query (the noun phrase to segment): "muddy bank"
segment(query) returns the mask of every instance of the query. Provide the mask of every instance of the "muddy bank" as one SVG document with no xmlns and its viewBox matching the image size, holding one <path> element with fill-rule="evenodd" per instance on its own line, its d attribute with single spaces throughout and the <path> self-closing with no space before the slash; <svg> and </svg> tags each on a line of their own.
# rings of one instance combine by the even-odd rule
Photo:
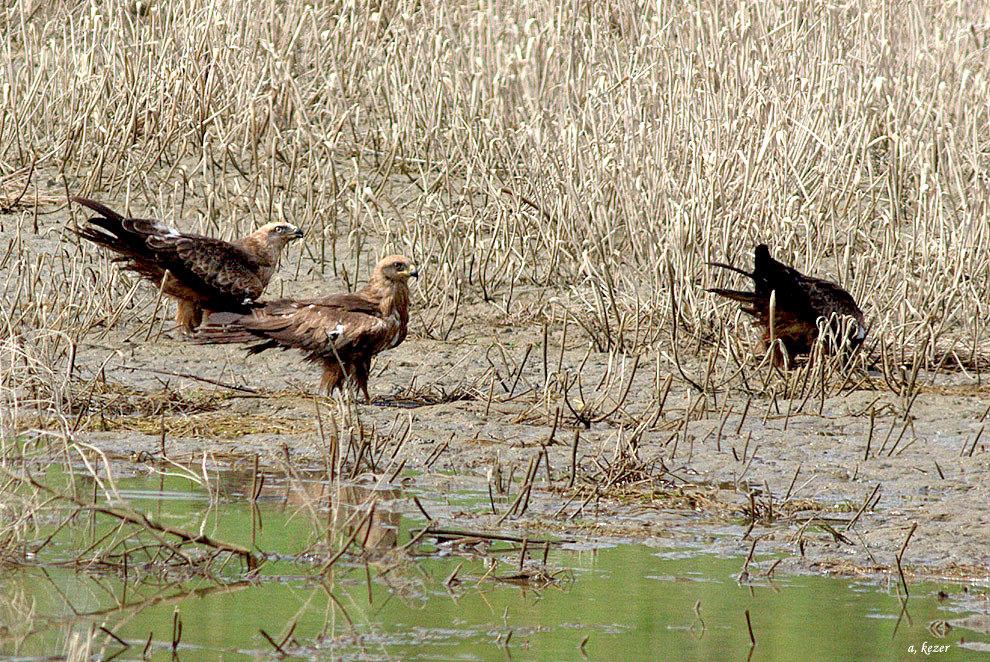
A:
<svg viewBox="0 0 990 662">
<path fill-rule="evenodd" d="M 659 353 L 645 353 L 632 373 L 634 358 L 587 351 L 587 340 L 572 334 L 562 352 L 559 332 L 548 334 L 548 372 L 581 374 L 581 392 L 547 399 L 541 332 L 504 323 L 465 325 L 454 341 L 413 337 L 375 363 L 372 380 L 373 404 L 347 403 L 314 395 L 317 373 L 290 352 L 247 357 L 236 347 L 191 347 L 175 334 L 165 333 L 155 343 L 125 342 L 115 347 L 113 336 L 79 345 L 76 361 L 80 386 L 100 382 L 106 390 L 81 416 L 79 438 L 116 457 L 150 463 L 164 450 L 171 459 L 201 462 L 204 452 L 223 462 L 258 455 L 263 466 L 322 464 L 334 435 L 374 434 L 383 443 L 403 438 L 400 449 L 377 467 L 384 480 L 401 464 L 406 485 L 443 494 L 464 490 L 485 494 L 493 484 L 495 515 L 490 506 L 452 511 L 448 516 L 460 526 L 557 533 L 593 543 L 629 540 L 739 553 L 783 555 L 782 568 L 828 571 L 891 571 L 911 528 L 917 525 L 902 559 L 909 575 L 983 576 L 990 572 L 990 513 L 983 428 L 989 387 L 963 374 L 919 375 L 920 391 L 910 402 L 890 392 L 876 373 L 863 375 L 858 389 L 809 402 L 754 396 L 730 388 L 711 394 L 701 407 L 698 393 L 677 376 L 677 369 Z M 542 456 L 525 513 L 504 518 L 535 457 Z M 575 414 L 614 410 L 612 414 L 585 427 Z M 683 369 L 698 375 L 708 357 L 684 358 Z M 473 318 L 500 318 L 492 307 L 477 303 Z M 90 367 L 103 366 L 98 380 Z M 75 408 L 87 407 L 76 394 Z"/>
</svg>

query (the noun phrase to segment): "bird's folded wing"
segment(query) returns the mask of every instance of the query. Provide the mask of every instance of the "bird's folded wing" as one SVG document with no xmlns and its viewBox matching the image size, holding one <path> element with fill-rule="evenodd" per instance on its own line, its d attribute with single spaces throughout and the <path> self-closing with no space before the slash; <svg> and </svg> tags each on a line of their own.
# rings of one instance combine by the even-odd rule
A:
<svg viewBox="0 0 990 662">
<path fill-rule="evenodd" d="M 181 235 L 173 236 L 156 234 L 147 236 L 146 244 L 164 266 L 183 284 L 211 298 L 221 298 L 228 297 L 241 304 L 245 300 L 252 301 L 261 295 L 267 283 L 261 277 L 257 260 L 240 248 L 222 240 L 192 235 Z"/>
<path fill-rule="evenodd" d="M 808 297 L 812 307 L 819 316 L 828 316 L 834 314 L 841 316 L 851 316 L 858 320 L 862 318 L 862 313 L 851 295 L 839 286 L 829 281 L 809 278 L 807 286 Z"/>
<path fill-rule="evenodd" d="M 258 338 L 268 338 L 280 345 L 318 354 L 346 353 L 357 349 L 374 351 L 379 347 L 387 347 L 397 322 L 382 318 L 373 307 L 362 302 L 358 305 L 345 306 L 339 299 L 355 295 L 339 295 L 321 300 L 272 302 L 251 314 L 241 317 L 240 325 Z M 370 309 L 375 313 L 364 312 Z"/>
</svg>

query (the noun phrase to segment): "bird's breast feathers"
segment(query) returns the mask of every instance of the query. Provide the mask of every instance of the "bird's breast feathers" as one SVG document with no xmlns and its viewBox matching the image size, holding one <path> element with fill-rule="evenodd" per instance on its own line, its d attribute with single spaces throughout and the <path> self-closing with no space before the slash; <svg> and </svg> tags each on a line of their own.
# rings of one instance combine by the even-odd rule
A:
<svg viewBox="0 0 990 662">
<path fill-rule="evenodd" d="M 402 341 L 401 326 L 401 319 L 397 310 L 393 312 L 390 318 L 392 329 L 391 336 L 389 342 L 389 348 L 394 348 Z"/>
</svg>

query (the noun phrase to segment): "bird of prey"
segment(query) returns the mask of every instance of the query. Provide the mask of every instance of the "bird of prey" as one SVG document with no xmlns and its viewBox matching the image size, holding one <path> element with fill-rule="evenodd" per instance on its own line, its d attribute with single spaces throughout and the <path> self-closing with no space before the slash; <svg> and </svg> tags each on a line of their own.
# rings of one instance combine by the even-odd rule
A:
<svg viewBox="0 0 990 662">
<path fill-rule="evenodd" d="M 290 242 L 303 236 L 303 232 L 294 225 L 283 222 L 268 223 L 244 238 L 229 242 L 205 236 L 182 233 L 167 225 L 154 220 L 123 217 L 99 202 L 74 196 L 71 200 L 92 210 L 98 215 L 88 219 L 88 225 L 75 231 L 79 236 L 109 249 L 118 254 L 113 260 L 124 264 L 124 268 L 140 275 L 177 301 L 176 323 L 188 335 L 202 323 L 204 310 L 246 312 L 262 293 L 276 270 L 282 249 Z"/>
<path fill-rule="evenodd" d="M 764 329 L 763 342 L 768 346 L 772 341 L 781 340 L 785 353 L 785 366 L 791 357 L 809 353 L 819 334 L 819 323 L 823 320 L 829 342 L 829 350 L 835 351 L 841 347 L 856 349 L 865 339 L 868 331 L 863 314 L 850 294 L 833 282 L 805 275 L 773 259 L 766 244 L 755 247 L 753 273 L 747 272 L 730 264 L 716 263 L 709 264 L 747 276 L 754 281 L 754 292 L 716 288 L 711 288 L 706 291 L 743 303 L 742 310 L 755 318 L 755 323 Z M 771 320 L 771 293 L 774 293 L 773 317 Z"/>
<path fill-rule="evenodd" d="M 400 255 L 392 255 L 382 259 L 376 266 L 367 285 L 357 292 L 333 294 L 313 299 L 283 299 L 262 304 L 247 313 L 217 313 L 196 331 L 194 341 L 204 344 L 261 342 L 247 348 L 251 354 L 272 348 L 299 349 L 307 360 L 323 366 L 321 387 L 329 394 L 349 383 L 361 390 L 366 400 L 370 402 L 367 386 L 373 355 L 397 346 L 406 338 L 409 316 L 409 277 L 418 277 L 418 270 L 412 261 Z"/>
</svg>

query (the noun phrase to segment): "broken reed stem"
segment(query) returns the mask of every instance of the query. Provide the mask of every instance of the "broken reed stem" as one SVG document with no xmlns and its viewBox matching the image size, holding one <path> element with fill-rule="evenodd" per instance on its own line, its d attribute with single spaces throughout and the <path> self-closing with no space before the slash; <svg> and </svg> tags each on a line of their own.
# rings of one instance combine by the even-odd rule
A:
<svg viewBox="0 0 990 662">
<path fill-rule="evenodd" d="M 864 461 L 869 460 L 872 441 L 875 427 L 875 407 L 871 403 L 870 410 L 870 422 L 868 436 L 866 446 L 864 453 Z"/>
<path fill-rule="evenodd" d="M 288 653 L 276 642 L 274 640 L 263 628 L 259 628 L 259 632 L 269 643 L 276 651 L 280 656 L 284 657 L 288 657 Z"/>
<path fill-rule="evenodd" d="M 908 428 L 912 423 L 911 419 L 906 414 L 900 433 L 887 453 L 887 457 L 891 457 L 903 438 Z"/>
<path fill-rule="evenodd" d="M 752 395 L 748 396 L 735 433 L 738 436 L 741 432 L 744 423 L 752 402 Z"/>
<path fill-rule="evenodd" d="M 528 506 L 531 489 L 543 455 L 542 451 L 530 460 L 524 480 L 519 493 L 514 501 L 502 516 L 497 520 L 496 525 L 501 525 L 507 517 L 515 513 L 520 516 L 524 513 Z"/>
<path fill-rule="evenodd" d="M 803 466 L 799 464 L 795 471 L 795 472 L 789 485 L 783 500 L 785 502 L 789 501 L 792 491 L 802 467 Z"/>
<path fill-rule="evenodd" d="M 748 569 L 753 559 L 755 554 L 755 550 L 758 540 L 754 538 L 752 542 L 751 547 L 747 556 L 744 562 L 743 568 L 741 572 L 741 576 L 748 576 Z M 752 491 L 750 494 L 751 502 L 752 504 L 753 498 Z"/>
<path fill-rule="evenodd" d="M 522 543 L 527 542 L 532 545 L 556 545 L 574 543 L 575 539 L 569 538 L 554 540 L 546 538 L 541 539 L 503 534 L 480 532 L 459 529 L 441 528 L 429 526 L 417 532 L 424 532 L 429 535 L 441 538 L 453 538 L 478 539 Z"/>
<path fill-rule="evenodd" d="M 649 427 L 654 427 L 662 417 L 666 400 L 669 394 L 673 378 L 673 374 L 668 374 L 663 387 L 658 398 L 657 411 Z M 658 357 L 657 361 L 658 371 L 660 363 Z"/>
<path fill-rule="evenodd" d="M 451 439 L 445 442 L 440 446 L 429 456 L 424 464 L 427 469 L 430 469 L 434 463 L 438 460 L 441 455 L 448 447 L 450 441 L 454 439 L 454 435 L 452 432 Z"/>
<path fill-rule="evenodd" d="M 418 509 L 428 521 L 433 522 L 434 518 L 430 516 L 421 503 L 417 496 L 413 495 L 412 498 L 413 503 L 417 506 Z"/>
<path fill-rule="evenodd" d="M 489 479 L 487 487 L 488 491 L 489 501 L 492 515 L 498 515 L 497 510 L 494 502 L 494 498 L 492 484 Z"/>
<path fill-rule="evenodd" d="M 30 476 L 19 476 L 0 466 L 0 472 L 9 478 L 50 494 L 56 499 L 73 504 L 82 511 L 87 511 L 106 515 L 136 526 L 177 538 L 184 543 L 197 544 L 238 555 L 245 561 L 250 569 L 254 569 L 259 559 L 250 549 L 236 544 L 214 539 L 204 534 L 193 534 L 178 528 L 151 521 L 150 515 L 138 513 L 128 506 L 115 508 L 97 505 L 66 494 L 62 494 L 40 483 Z"/>
<path fill-rule="evenodd" d="M 177 649 L 181 640 L 183 626 L 178 606 L 175 606 L 173 613 L 173 623 L 171 639 L 171 649 L 173 656 L 176 655 Z"/>
<path fill-rule="evenodd" d="M 732 412 L 732 407 L 728 403 L 728 399 L 726 399 L 726 410 L 721 419 L 716 438 L 716 452 L 721 453 L 721 441 L 725 425 Z"/>
<path fill-rule="evenodd" d="M 252 481 L 250 491 L 250 501 L 254 504 L 256 502 L 260 491 L 259 480 L 259 475 L 258 471 L 259 467 L 259 457 L 257 453 L 253 454 L 252 473 Z"/>
<path fill-rule="evenodd" d="M 983 432 L 984 432 L 985 426 L 981 425 L 972 442 L 969 446 L 969 451 L 964 453 L 966 457 L 972 457 L 975 450 L 977 444 Z M 964 445 L 964 452 L 965 450 L 965 443 Z"/>
<path fill-rule="evenodd" d="M 668 278 L 669 295 L 671 306 L 671 344 L 673 348 L 672 354 L 675 362 L 675 366 L 683 379 L 690 385 L 700 393 L 704 393 L 704 388 L 687 376 L 682 367 L 680 362 L 677 345 L 677 329 L 679 316 L 676 295 L 674 272 L 674 268 L 672 264 L 668 264 L 667 274 Z"/>
<path fill-rule="evenodd" d="M 915 522 L 913 523 L 899 552 L 896 558 L 896 562 L 898 571 L 905 594 L 905 597 L 909 597 L 909 592 L 908 587 L 902 566 L 902 558 L 905 552 L 909 542 L 913 534 L 919 525 Z"/>
<path fill-rule="evenodd" d="M 370 520 L 375 510 L 372 507 L 362 518 L 345 543 L 331 559 L 325 564 L 321 568 L 318 574 L 322 575 L 327 573 L 337 561 L 355 541 L 357 536 L 366 525 L 370 531 L 371 522 Z"/>
<path fill-rule="evenodd" d="M 568 485 L 568 489 L 572 488 L 575 482 L 577 466 L 577 458 L 580 435 L 580 429 L 576 429 L 571 449 L 571 462 L 570 475 Z"/>
<path fill-rule="evenodd" d="M 846 526 L 844 530 L 851 530 L 863 513 L 871 503 L 874 497 L 881 487 L 881 483 L 877 483 L 873 490 L 863 503 L 854 516 Z"/>
<path fill-rule="evenodd" d="M 589 503 L 591 499 L 596 497 L 599 493 L 599 486 L 595 485 L 589 492 L 588 496 L 585 499 L 578 507 L 574 512 L 569 515 L 567 519 L 571 520 L 583 511 L 584 507 Z"/>
</svg>

